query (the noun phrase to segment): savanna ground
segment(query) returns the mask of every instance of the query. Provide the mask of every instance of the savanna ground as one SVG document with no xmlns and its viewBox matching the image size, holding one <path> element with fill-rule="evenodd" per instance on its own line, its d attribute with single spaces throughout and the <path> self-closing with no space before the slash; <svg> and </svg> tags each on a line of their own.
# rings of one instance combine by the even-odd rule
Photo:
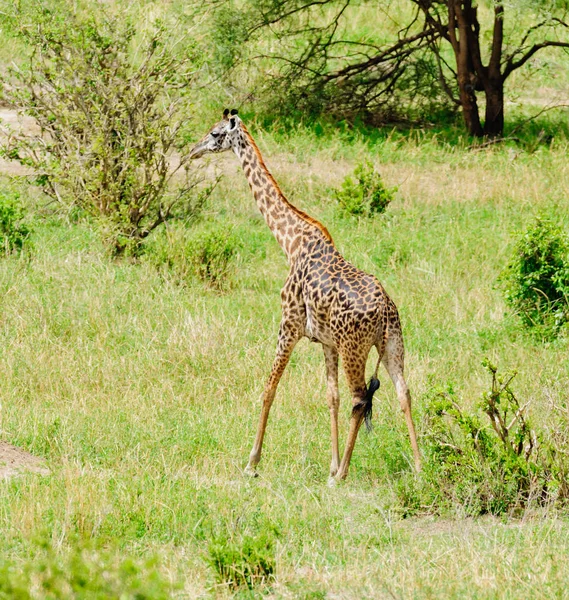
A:
<svg viewBox="0 0 569 600">
<path fill-rule="evenodd" d="M 241 243 L 231 288 L 221 295 L 198 284 L 181 286 L 143 262 L 112 261 L 88 226 L 48 215 L 38 221 L 32 253 L 0 262 L 2 294 L 1 426 L 3 439 L 47 459 L 51 475 L 27 474 L 1 483 L 2 552 L 15 566 L 34 560 L 38 536 L 51 545 L 59 557 L 84 538 L 111 549 L 113 558 L 158 556 L 163 578 L 182 587 L 175 593 L 189 597 L 232 594 L 217 583 L 206 560 L 211 539 L 237 540 L 267 530 L 275 532 L 276 580 L 270 592 L 277 597 L 565 597 L 567 590 L 569 524 L 561 513 L 527 514 L 519 518 L 464 520 L 458 514 L 442 519 L 429 516 L 405 518 L 396 494 L 397 474 L 410 469 L 410 450 L 395 393 L 383 373 L 372 434 L 361 432 L 347 483 L 330 490 L 326 484 L 329 455 L 329 424 L 322 353 L 317 345 L 301 342 L 282 381 L 270 421 L 259 479 L 249 480 L 241 474 L 255 431 L 261 392 L 272 361 L 280 311 L 279 290 L 287 273 L 286 261 L 259 215 L 232 155 L 218 159 L 227 175 L 211 200 L 205 219 L 226 223 Z M 566 198 L 569 181 L 566 140 L 528 151 L 497 146 L 477 151 L 438 139 L 430 133 L 388 134 L 367 145 L 360 136 L 331 133 L 322 138 L 305 131 L 282 137 L 259 130 L 256 138 L 291 200 L 328 224 L 340 250 L 357 265 L 378 275 L 400 308 L 407 346 L 407 372 L 420 432 L 423 398 L 435 383 L 453 382 L 467 405 L 475 402 L 489 384 L 480 362 L 486 355 L 502 367 L 519 369 L 514 389 L 530 400 L 533 419 L 545 423 L 554 401 L 567 401 L 567 339 L 543 345 L 527 337 L 507 314 L 496 283 L 511 248 L 512 237 L 538 214 L 552 212 L 568 224 Z M 397 196 L 384 218 L 354 220 L 338 217 L 328 189 L 361 156 L 371 156 L 389 185 L 399 185 Z M 349 413 L 348 392 L 342 381 L 344 437 Z"/>
<path fill-rule="evenodd" d="M 196 280 L 182 282 L 144 260 L 112 259 L 89 223 L 53 210 L 35 189 L 3 177 L 2 186 L 19 186 L 24 201 L 35 214 L 31 250 L 0 259 L 0 439 L 45 459 L 49 474 L 32 472 L 0 480 L 0 597 L 70 597 L 70 578 L 99 582 L 115 598 L 125 589 L 142 597 L 223 597 L 260 594 L 282 598 L 569 598 L 569 522 L 564 512 L 553 508 L 496 517 L 467 518 L 459 507 L 440 517 L 426 505 L 410 514 L 402 503 L 398 479 L 411 471 L 411 451 L 394 390 L 384 371 L 374 405 L 374 429 L 360 432 L 347 481 L 333 488 L 327 487 L 330 441 L 323 358 L 320 347 L 305 340 L 299 344 L 281 383 L 270 419 L 258 480 L 242 475 L 256 429 L 262 390 L 272 362 L 280 315 L 279 292 L 288 271 L 285 259 L 260 216 L 234 157 L 226 155 L 212 161 L 225 173 L 196 229 L 222 224 L 232 231 L 239 249 L 227 289 L 219 293 Z M 425 401 L 433 387 L 452 383 L 465 406 L 474 406 L 490 382 L 480 363 L 487 356 L 503 370 L 518 370 L 513 386 L 535 423 L 546 428 L 556 406 L 567 406 L 569 371 L 567 335 L 545 344 L 527 335 L 505 306 L 498 279 L 511 254 L 515 236 L 540 215 L 548 215 L 569 229 L 569 140 L 560 115 L 525 128 L 546 129 L 545 136 L 528 135 L 527 142 L 474 147 L 452 129 L 354 130 L 330 127 L 264 127 L 245 115 L 271 170 L 292 202 L 327 225 L 339 250 L 355 265 L 378 276 L 400 309 L 406 344 L 406 362 L 420 444 Z M 386 214 L 369 219 L 340 216 L 331 192 L 362 159 L 370 159 L 397 193 Z M 214 545 L 241 547 L 248 540 L 266 540 L 259 548 L 275 560 L 274 580 L 252 592 L 218 582 L 211 564 Z M 546 104 L 561 91 L 535 86 L 519 120 Z M 349 395 L 341 375 L 341 439 L 345 439 L 350 408 Z"/>
</svg>

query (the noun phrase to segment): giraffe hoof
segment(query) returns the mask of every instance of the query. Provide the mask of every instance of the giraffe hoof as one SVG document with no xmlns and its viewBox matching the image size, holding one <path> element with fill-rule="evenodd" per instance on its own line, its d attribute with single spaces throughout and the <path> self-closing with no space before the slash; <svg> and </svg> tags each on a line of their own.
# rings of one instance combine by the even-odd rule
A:
<svg viewBox="0 0 569 600">
<path fill-rule="evenodd" d="M 244 471 L 244 473 L 246 476 L 254 478 L 259 476 L 258 473 L 255 468 L 250 466 L 248 464 Z"/>
<path fill-rule="evenodd" d="M 336 486 L 337 485 L 337 481 L 335 477 L 333 476 L 329 476 L 328 481 L 327 483 L 328 487 L 332 488 Z"/>
</svg>

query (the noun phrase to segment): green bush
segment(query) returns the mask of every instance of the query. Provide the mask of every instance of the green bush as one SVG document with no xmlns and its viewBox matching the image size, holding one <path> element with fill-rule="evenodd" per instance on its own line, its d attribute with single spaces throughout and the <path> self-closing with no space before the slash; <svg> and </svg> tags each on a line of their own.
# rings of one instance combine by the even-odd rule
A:
<svg viewBox="0 0 569 600">
<path fill-rule="evenodd" d="M 207 561 L 214 571 L 217 580 L 234 590 L 244 586 L 250 589 L 263 585 L 271 584 L 275 577 L 275 567 L 274 544 L 273 536 L 265 532 L 255 537 L 245 536 L 239 541 L 228 540 L 223 538 L 218 538 L 209 543 Z"/>
<path fill-rule="evenodd" d="M 565 232 L 548 220 L 544 219 L 537 219 L 518 240 L 514 249 L 514 254 L 501 277 L 505 292 L 506 301 L 520 317 L 524 325 L 543 338 L 553 338 L 559 333 L 560 329 L 569 319 L 569 238 Z"/>
<path fill-rule="evenodd" d="M 425 458 L 422 472 L 419 478 L 404 478 L 398 482 L 398 495 L 406 511 L 417 512 L 424 510 L 441 513 L 450 510 L 458 510 L 464 514 L 474 516 L 487 513 L 498 515 L 524 509 L 531 505 L 567 504 L 569 497 L 568 463 L 567 459 L 568 441 L 563 433 L 568 423 L 560 423 L 548 435 L 531 427 L 526 415 L 527 403 L 521 406 L 510 386 L 515 374 L 500 376 L 495 366 L 485 360 L 484 365 L 492 377 L 491 389 L 481 397 L 477 411 L 469 412 L 462 407 L 452 387 L 434 392 L 428 402 L 421 444 Z"/>
<path fill-rule="evenodd" d="M 335 195 L 341 212 L 348 215 L 372 217 L 373 215 L 385 212 L 397 188 L 390 189 L 385 186 L 381 177 L 370 161 L 366 161 L 357 165 L 352 176 L 347 176 L 339 189 L 335 190 Z"/>
<path fill-rule="evenodd" d="M 232 235 L 223 230 L 214 230 L 200 235 L 190 241 L 187 248 L 188 255 L 191 263 L 193 265 L 195 274 L 203 281 L 218 289 L 223 287 L 227 283 L 230 271 L 230 264 L 236 253 L 237 249 L 237 244 Z"/>
<path fill-rule="evenodd" d="M 111 598 L 120 598 L 126 600 L 165 600 L 172 597 L 172 587 L 158 571 L 156 561 L 152 559 L 139 563 L 129 558 L 119 559 L 107 551 L 96 549 L 86 542 L 74 542 L 69 552 L 56 552 L 49 542 L 43 541 L 32 548 L 32 556 L 28 562 L 16 564 L 8 560 L 0 560 L 0 600 L 17 598 L 23 600 L 31 600 L 39 598 L 49 598 L 61 600 L 101 600 Z"/>
<path fill-rule="evenodd" d="M 238 245 L 236 238 L 224 228 L 207 230 L 195 235 L 184 226 L 170 226 L 147 245 L 146 250 L 146 260 L 161 270 L 168 273 L 181 283 L 196 278 L 219 291 L 229 285 L 232 269 L 232 263 L 237 253 Z"/>
<path fill-rule="evenodd" d="M 41 3 L 26 1 L 14 4 L 14 14 L 5 15 L 6 28 L 22 40 L 30 50 L 27 64 L 19 64 L 0 79 L 0 99 L 35 119 L 40 131 L 10 132 L 3 145 L 2 154 L 33 169 L 35 181 L 55 200 L 68 208 L 77 206 L 96 218 L 105 238 L 116 253 L 136 252 L 142 240 L 163 222 L 192 210 L 198 200 L 195 189 L 198 178 L 189 165 L 186 130 L 192 114 L 191 93 L 201 59 L 187 30 L 174 24 L 139 22 L 119 14 L 109 5 L 88 13 L 59 0 L 49 0 Z M 176 152 L 179 159 L 170 160 Z"/>
<path fill-rule="evenodd" d="M 26 218 L 25 212 L 20 202 L 18 194 L 10 191 L 0 190 L 0 252 L 8 254 L 21 250 L 28 241 L 31 230 L 25 219 Z"/>
</svg>

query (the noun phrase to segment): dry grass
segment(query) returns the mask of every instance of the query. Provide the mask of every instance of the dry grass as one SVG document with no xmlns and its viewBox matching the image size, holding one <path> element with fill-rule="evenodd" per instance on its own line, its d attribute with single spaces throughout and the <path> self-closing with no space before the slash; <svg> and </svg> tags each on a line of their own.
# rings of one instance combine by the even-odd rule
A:
<svg viewBox="0 0 569 600">
<path fill-rule="evenodd" d="M 405 518 L 397 490 L 398 475 L 410 468 L 410 450 L 393 388 L 384 373 L 376 402 L 374 432 L 359 436 L 348 481 L 334 489 L 326 487 L 329 449 L 329 425 L 322 352 L 317 345 L 301 342 L 281 383 L 269 424 L 259 479 L 251 481 L 241 475 L 254 435 L 263 386 L 271 365 L 280 315 L 279 292 L 287 272 L 286 262 L 259 215 L 233 155 L 211 161 L 209 175 L 220 169 L 224 175 L 199 228 L 214 222 L 232 228 L 242 244 L 233 289 L 218 295 L 197 283 L 180 286 L 145 263 L 111 262 L 88 224 L 38 217 L 32 255 L 0 259 L 0 433 L 2 439 L 46 459 L 52 473 L 42 478 L 30 473 L 0 484 L 0 552 L 17 570 L 34 563 L 41 535 L 62 559 L 83 539 L 94 540 L 117 558 L 159 555 L 162 577 L 182 587 L 170 593 L 186 598 L 232 596 L 230 588 L 216 583 L 206 560 L 210 540 L 219 536 L 236 541 L 275 528 L 277 580 L 266 596 L 278 598 L 569 598 L 568 522 L 565 514 L 554 511 L 515 518 L 469 520 L 456 515 Z M 382 138 L 338 131 L 319 137 L 301 128 L 286 135 L 255 131 L 267 163 L 291 200 L 327 225 L 339 249 L 357 266 L 377 274 L 400 308 L 406 340 L 408 377 L 420 430 L 425 397 L 433 386 L 451 381 L 466 405 L 473 406 L 489 384 L 480 363 L 486 355 L 502 369 L 519 369 L 515 387 L 537 424 L 548 424 L 555 404 L 568 403 L 568 336 L 545 346 L 526 337 L 506 310 L 496 281 L 511 251 L 512 237 L 540 212 L 547 212 L 569 228 L 567 142 L 561 135 L 552 144 L 496 146 L 473 151 L 447 132 L 381 133 Z M 372 159 L 389 186 L 399 186 L 398 194 L 384 218 L 352 220 L 339 217 L 330 193 L 364 156 Z M 345 439 L 349 411 L 347 390 L 342 378 L 341 439 Z M 532 95 L 541 106 L 552 92 L 542 86 Z"/>
<path fill-rule="evenodd" d="M 397 471 L 408 469 L 410 453 L 392 385 L 385 376 L 377 397 L 374 433 L 359 437 L 348 482 L 332 490 L 326 487 L 329 447 L 329 427 L 322 353 L 317 345 L 301 342 L 282 381 L 270 420 L 260 478 L 252 482 L 241 475 L 254 433 L 262 388 L 272 360 L 279 317 L 279 291 L 287 271 L 285 260 L 257 212 L 244 179 L 230 156 L 222 159 L 226 179 L 212 200 L 205 219 L 228 223 L 242 243 L 233 290 L 219 296 L 197 284 L 181 287 L 156 273 L 149 265 L 110 261 L 87 225 L 39 220 L 32 256 L 0 261 L 0 386 L 2 439 L 46 458 L 53 473 L 40 479 L 30 474 L 0 485 L 0 548 L 15 564 L 24 564 L 38 533 L 45 530 L 57 553 L 64 556 L 79 535 L 136 558 L 158 553 L 164 578 L 181 583 L 180 597 L 231 596 L 229 588 L 216 584 L 205 560 L 209 539 L 220 535 L 238 539 L 275 526 L 277 573 L 271 596 L 287 598 L 468 598 L 567 597 L 567 520 L 556 511 L 523 519 L 439 520 L 432 517 L 403 519 L 396 489 Z M 408 375 L 420 424 L 424 395 L 437 383 L 452 381 L 467 405 L 475 403 L 488 384 L 479 363 L 485 355 L 504 368 L 519 368 L 516 388 L 540 423 L 548 422 L 552 401 L 567 402 L 567 338 L 542 346 L 523 336 L 506 312 L 495 282 L 509 252 L 512 236 L 539 211 L 555 210 L 558 219 L 568 225 L 566 151 L 562 147 L 521 154 L 512 160 L 507 149 L 473 151 L 398 142 L 398 148 L 378 147 L 371 153 L 389 185 L 400 184 L 400 192 L 385 218 L 353 221 L 340 218 L 330 200 L 329 187 L 349 171 L 365 150 L 357 144 L 334 161 L 338 140 L 315 154 L 302 156 L 303 138 L 298 139 L 299 159 L 290 153 L 267 159 L 292 200 L 328 224 L 339 248 L 357 265 L 378 275 L 400 307 L 406 337 Z M 342 380 L 342 440 L 349 412 L 345 385 Z M 276 142 L 266 138 L 265 151 Z"/>
</svg>

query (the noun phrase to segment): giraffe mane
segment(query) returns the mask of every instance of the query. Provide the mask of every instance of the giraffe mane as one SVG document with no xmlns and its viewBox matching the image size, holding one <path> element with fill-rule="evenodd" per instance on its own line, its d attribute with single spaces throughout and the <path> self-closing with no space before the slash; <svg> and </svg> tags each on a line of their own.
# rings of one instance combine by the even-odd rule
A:
<svg viewBox="0 0 569 600">
<path fill-rule="evenodd" d="M 314 226 L 320 230 L 325 239 L 334 245 L 331 235 L 325 226 L 320 222 L 292 204 L 286 197 L 280 188 L 280 187 L 267 167 L 259 150 L 253 138 L 243 123 L 241 121 L 241 127 L 253 149 L 261 166 L 265 171 L 270 181 L 278 191 L 283 202 L 284 202 L 302 219 L 309 224 Z"/>
</svg>

